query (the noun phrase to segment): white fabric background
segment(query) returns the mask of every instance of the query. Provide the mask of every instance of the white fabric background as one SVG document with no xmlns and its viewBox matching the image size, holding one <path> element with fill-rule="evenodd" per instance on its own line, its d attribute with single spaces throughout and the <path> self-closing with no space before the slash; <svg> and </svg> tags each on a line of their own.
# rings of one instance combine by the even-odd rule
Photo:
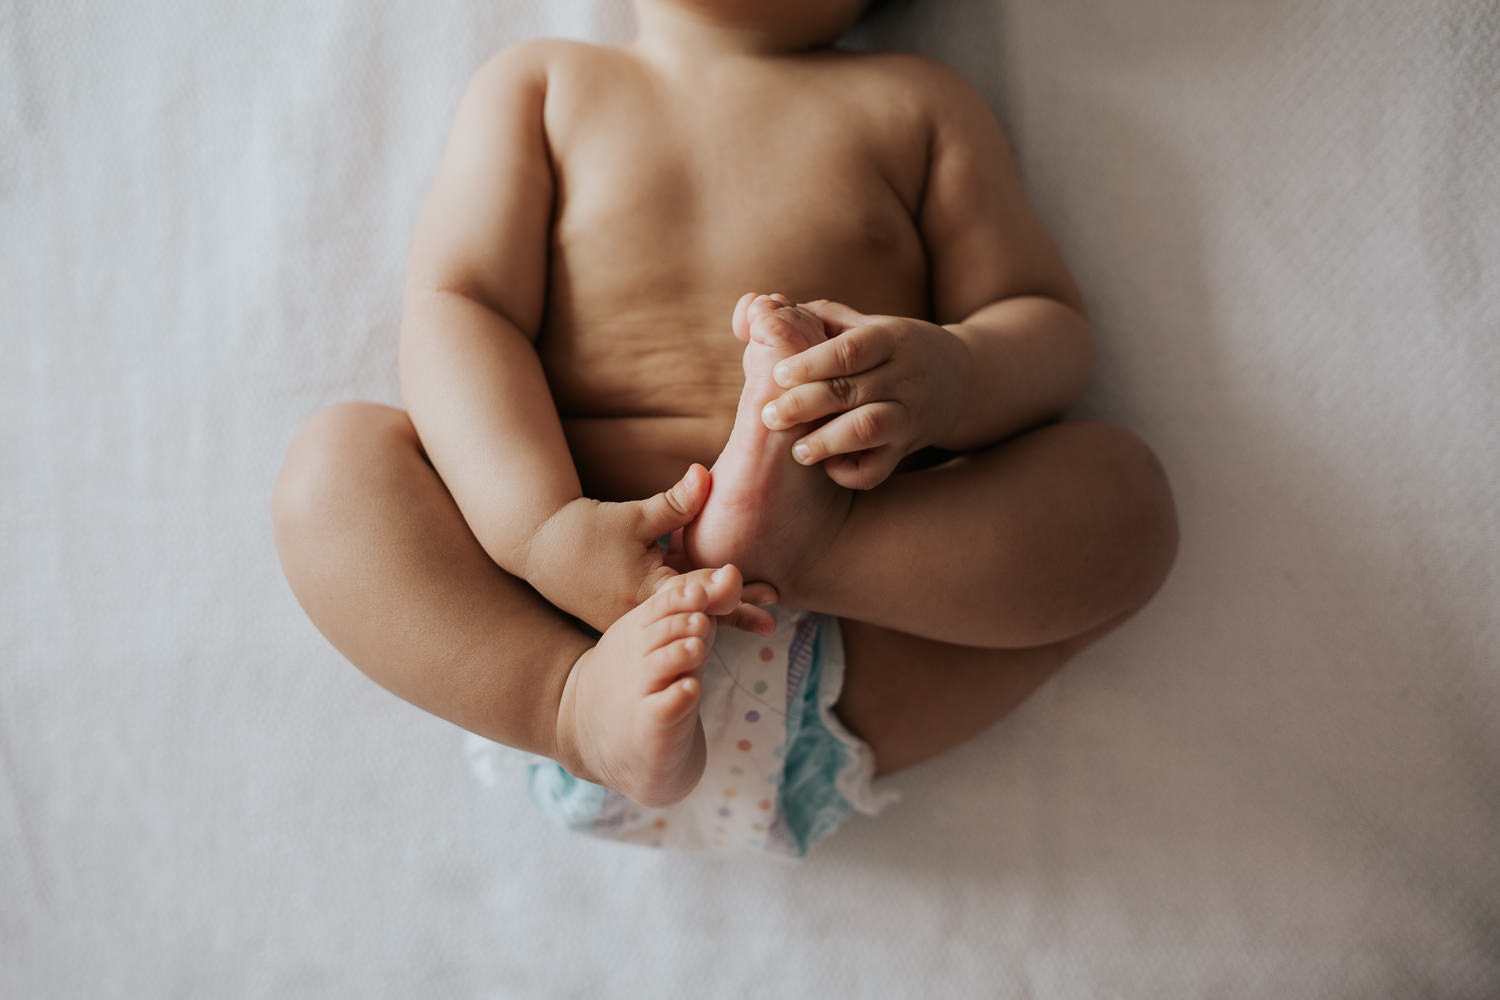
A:
<svg viewBox="0 0 1500 1000">
<path fill-rule="evenodd" d="M 341 661 L 298 610 L 275 562 L 266 513 L 271 482 L 292 431 L 317 406 L 352 397 L 396 402 L 394 343 L 406 241 L 456 100 L 472 69 L 501 45 L 544 34 L 617 41 L 630 31 L 624 0 L 46 2 L 0 0 L 0 869 L 0 995 L 27 996 L 655 996 L 1484 997 L 1500 994 L 1500 447 L 1500 10 L 1489 0 L 1115 0 L 897 0 L 856 38 L 941 57 L 980 85 L 1008 126 L 1034 202 L 1080 277 L 1096 315 L 1101 357 L 1085 409 L 1136 429 L 1159 448 L 1177 487 L 1185 539 L 1175 576 L 1145 615 L 1069 668 L 1014 717 L 961 750 L 895 778 L 905 801 L 878 821 L 855 820 L 799 868 L 665 856 L 558 835 L 515 793 L 477 792 L 454 728 L 395 701 Z"/>
</svg>

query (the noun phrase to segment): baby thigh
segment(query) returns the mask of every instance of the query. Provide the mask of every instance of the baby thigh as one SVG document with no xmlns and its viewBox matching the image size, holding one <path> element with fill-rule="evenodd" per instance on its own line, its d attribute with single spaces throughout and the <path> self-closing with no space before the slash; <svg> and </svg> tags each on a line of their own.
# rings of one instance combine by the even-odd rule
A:
<svg viewBox="0 0 1500 1000">
<path fill-rule="evenodd" d="M 1025 649 L 990 649 L 950 644 L 848 619 L 841 621 L 846 666 L 844 685 L 836 706 L 837 715 L 853 733 L 872 746 L 878 775 L 888 774 L 937 755 L 975 737 L 1011 713 L 1077 653 L 1121 624 L 1130 615 L 1123 615 L 1067 641 Z"/>
<path fill-rule="evenodd" d="M 932 468 L 895 475 L 875 489 L 856 494 L 846 523 L 827 551 L 782 599 L 796 606 L 955 643 L 1001 649 L 1040 647 L 1069 640 L 1119 615 L 1142 607 L 1162 584 L 1176 555 L 1176 512 L 1165 475 L 1150 448 L 1126 430 L 1097 422 L 1077 420 L 1045 426 Z"/>
<path fill-rule="evenodd" d="M 371 403 L 345 403 L 318 412 L 299 430 L 291 445 L 273 493 L 273 525 L 284 572 L 304 610 L 335 647 L 376 682 L 415 705 L 492 740 L 548 756 L 555 755 L 556 711 L 570 666 L 593 641 L 524 583 L 499 568 L 482 548 L 423 451 L 414 427 L 404 411 Z"/>
</svg>

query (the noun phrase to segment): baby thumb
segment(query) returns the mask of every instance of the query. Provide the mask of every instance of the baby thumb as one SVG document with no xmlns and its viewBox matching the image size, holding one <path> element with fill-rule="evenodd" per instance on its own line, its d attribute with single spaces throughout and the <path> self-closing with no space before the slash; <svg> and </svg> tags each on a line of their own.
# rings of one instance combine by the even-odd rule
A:
<svg viewBox="0 0 1500 1000">
<path fill-rule="evenodd" d="M 669 489 L 643 501 L 643 529 L 648 539 L 655 539 L 671 533 L 695 520 L 708 496 L 709 474 L 701 465 L 694 463 L 680 481 Z"/>
</svg>

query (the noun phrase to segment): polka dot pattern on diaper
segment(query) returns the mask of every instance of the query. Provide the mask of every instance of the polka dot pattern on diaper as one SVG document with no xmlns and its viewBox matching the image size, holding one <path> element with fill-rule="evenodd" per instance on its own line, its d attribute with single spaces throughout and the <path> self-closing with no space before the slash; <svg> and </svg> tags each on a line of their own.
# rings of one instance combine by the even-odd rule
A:
<svg viewBox="0 0 1500 1000">
<path fill-rule="evenodd" d="M 708 757 L 698 788 L 681 802 L 655 810 L 627 802 L 612 818 L 619 827 L 608 830 L 612 837 L 655 846 L 724 849 L 738 851 L 787 850 L 780 812 L 787 734 L 785 728 L 790 693 L 806 674 L 811 640 L 801 630 L 810 627 L 806 616 L 778 616 L 777 633 L 768 639 L 723 629 L 704 669 L 700 715 L 709 744 Z"/>
</svg>

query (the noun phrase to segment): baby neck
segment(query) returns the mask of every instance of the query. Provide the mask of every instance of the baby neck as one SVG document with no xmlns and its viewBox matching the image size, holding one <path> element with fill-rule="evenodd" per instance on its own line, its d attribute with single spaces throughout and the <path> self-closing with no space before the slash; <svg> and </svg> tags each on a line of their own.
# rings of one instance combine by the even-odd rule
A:
<svg viewBox="0 0 1500 1000">
<path fill-rule="evenodd" d="M 645 53 L 675 62 L 701 62 L 737 57 L 756 58 L 771 57 L 796 51 L 804 47 L 768 28 L 734 23 L 732 19 L 714 17 L 662 0 L 635 0 L 638 31 L 634 45 Z"/>
</svg>

